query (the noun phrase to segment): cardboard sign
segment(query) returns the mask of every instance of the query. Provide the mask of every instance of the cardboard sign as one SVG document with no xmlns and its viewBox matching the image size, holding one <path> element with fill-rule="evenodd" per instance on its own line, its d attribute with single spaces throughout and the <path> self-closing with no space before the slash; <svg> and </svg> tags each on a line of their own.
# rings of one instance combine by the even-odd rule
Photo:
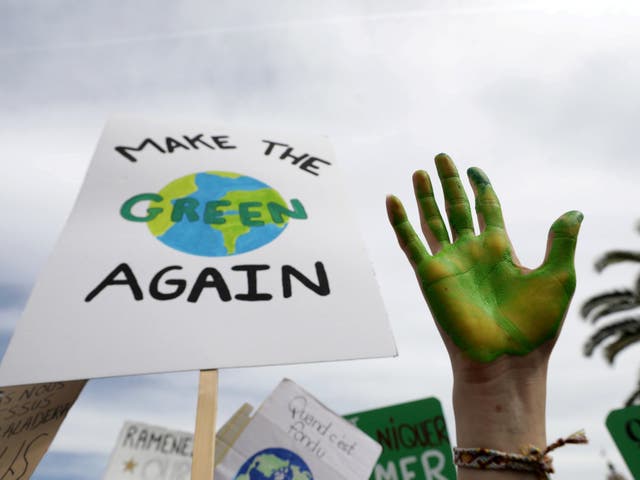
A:
<svg viewBox="0 0 640 480">
<path fill-rule="evenodd" d="M 99 143 L 73 210 L 52 256 L 37 283 L 0 366 L 0 385 L 161 372 L 390 356 L 397 353 L 377 286 L 349 205 L 344 189 L 336 160 L 326 138 L 278 133 L 266 129 L 248 130 L 207 123 L 164 123 L 118 118 L 108 124 Z"/>
<path fill-rule="evenodd" d="M 25 479 L 30 477 L 49 447 L 68 412 L 76 400 L 86 382 L 85 380 L 69 382 L 59 382 L 9 387 L 0 389 L 0 479 Z"/>
<path fill-rule="evenodd" d="M 640 478 L 640 406 L 632 406 L 623 409 L 615 410 L 609 413 L 606 420 L 606 425 L 630 471 L 635 478 Z"/>
<path fill-rule="evenodd" d="M 221 462 L 248 424 L 251 419 L 251 413 L 254 409 L 250 404 L 246 403 L 220 428 L 216 435 L 215 455 L 214 464 L 216 465 Z"/>
<path fill-rule="evenodd" d="M 169 429 L 138 422 L 126 422 L 122 428 L 105 474 L 102 480 L 190 480 L 193 448 L 193 433 Z M 216 464 L 223 459 L 228 450 L 235 442 L 248 423 L 252 409 L 250 405 L 244 404 L 219 431 L 216 435 Z"/>
<path fill-rule="evenodd" d="M 440 402 L 435 398 L 428 398 L 378 409 L 356 413 L 345 416 L 351 422 L 378 442 L 383 448 L 382 454 L 377 463 L 370 480 L 456 480 L 456 475 L 450 442 Z"/>
<path fill-rule="evenodd" d="M 262 405 L 221 463 L 216 467 L 215 480 L 248 480 L 253 478 L 304 480 L 367 480 L 382 448 L 350 423 L 328 409 L 290 380 L 284 380 Z"/>
</svg>

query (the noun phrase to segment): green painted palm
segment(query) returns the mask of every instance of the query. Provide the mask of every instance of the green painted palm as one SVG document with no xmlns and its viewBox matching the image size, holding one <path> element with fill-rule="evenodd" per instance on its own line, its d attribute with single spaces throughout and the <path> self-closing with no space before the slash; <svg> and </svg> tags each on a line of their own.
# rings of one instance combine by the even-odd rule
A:
<svg viewBox="0 0 640 480">
<path fill-rule="evenodd" d="M 611 365 L 619 353 L 634 344 L 640 342 L 640 316 L 627 316 L 616 320 L 597 329 L 587 341 L 584 346 L 584 352 L 585 356 L 591 356 L 595 349 L 608 341 L 604 348 L 605 357 Z M 581 312 L 584 319 L 588 319 L 594 324 L 605 317 L 615 314 L 640 308 L 640 275 L 638 277 L 633 288 L 617 290 L 596 295 L 584 302 Z M 640 262 L 640 252 L 636 252 L 616 250 L 607 252 L 595 263 L 596 270 L 600 272 L 611 265 L 623 262 Z M 625 403 L 626 407 L 636 403 L 640 404 L 640 378 L 638 384 Z"/>
<path fill-rule="evenodd" d="M 454 164 L 446 154 L 436 156 L 436 165 L 444 192 L 446 209 L 452 234 L 451 239 L 434 198 L 432 185 L 427 172 L 419 171 L 414 174 L 414 188 L 420 211 L 422 229 L 431 250 L 430 254 L 411 226 L 401 202 L 391 195 L 387 202 L 389 217 L 400 244 L 412 265 L 420 283 L 424 296 L 437 323 L 458 348 L 474 361 L 489 362 L 505 354 L 524 355 L 557 336 L 575 288 L 575 274 L 573 264 L 575 246 L 582 215 L 574 211 L 564 214 L 552 225 L 545 260 L 539 268 L 532 270 L 523 267 L 517 259 L 505 230 L 500 204 L 486 175 L 478 168 L 468 169 L 468 175 L 475 193 L 480 234 L 475 234 L 468 200 Z"/>
</svg>

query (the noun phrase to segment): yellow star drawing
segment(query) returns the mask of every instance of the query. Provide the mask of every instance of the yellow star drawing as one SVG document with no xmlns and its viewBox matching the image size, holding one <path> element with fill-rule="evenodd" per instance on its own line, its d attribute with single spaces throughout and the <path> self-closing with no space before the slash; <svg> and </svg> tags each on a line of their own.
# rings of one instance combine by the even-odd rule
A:
<svg viewBox="0 0 640 480">
<path fill-rule="evenodd" d="M 127 472 L 131 472 L 133 473 L 135 468 L 137 465 L 137 464 L 132 457 L 131 459 L 124 463 L 124 471 Z"/>
</svg>

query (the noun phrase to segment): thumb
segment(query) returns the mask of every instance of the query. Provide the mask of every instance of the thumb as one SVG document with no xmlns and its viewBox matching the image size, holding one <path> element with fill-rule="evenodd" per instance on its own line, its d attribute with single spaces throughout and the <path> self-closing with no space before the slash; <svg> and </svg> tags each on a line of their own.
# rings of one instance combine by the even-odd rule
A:
<svg viewBox="0 0 640 480">
<path fill-rule="evenodd" d="M 553 223 L 549 231 L 546 254 L 542 266 L 554 269 L 559 268 L 569 268 L 573 269 L 574 257 L 578 233 L 583 219 L 583 214 L 578 211 L 571 211 L 564 214 Z"/>
</svg>

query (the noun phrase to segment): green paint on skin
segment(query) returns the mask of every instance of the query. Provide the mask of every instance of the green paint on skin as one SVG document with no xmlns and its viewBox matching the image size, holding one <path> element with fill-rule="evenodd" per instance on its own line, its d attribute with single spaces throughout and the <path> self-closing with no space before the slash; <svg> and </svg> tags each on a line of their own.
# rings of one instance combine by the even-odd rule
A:
<svg viewBox="0 0 640 480">
<path fill-rule="evenodd" d="M 576 285 L 573 257 L 582 214 L 575 211 L 566 213 L 552 225 L 553 242 L 549 255 L 542 266 L 532 271 L 526 271 L 514 264 L 509 240 L 503 227 L 499 204 L 488 179 L 480 169 L 470 169 L 469 175 L 480 197 L 484 191 L 491 193 L 495 201 L 478 205 L 479 213 L 499 217 L 499 228 L 487 229 L 479 235 L 465 235 L 452 244 L 443 245 L 442 249 L 432 256 L 415 245 L 417 237 L 410 226 L 399 200 L 392 197 L 389 201 L 390 216 L 400 244 L 411 258 L 425 298 L 435 319 L 458 347 L 472 359 L 481 362 L 490 362 L 503 355 L 525 355 L 556 336 L 567 310 Z M 451 160 L 447 156 L 441 170 L 449 170 Z"/>
<path fill-rule="evenodd" d="M 426 223 L 436 239 L 441 243 L 449 243 L 449 236 L 436 203 L 433 190 L 430 179 L 426 171 L 421 170 L 414 173 L 413 179 L 414 189 L 418 203 L 421 209 L 422 215 Z"/>
<path fill-rule="evenodd" d="M 476 167 L 471 167 L 467 172 L 472 184 L 475 188 L 476 194 L 476 211 L 481 219 L 483 219 L 486 227 L 494 227 L 504 229 L 504 222 L 499 201 L 487 176 L 482 170 Z"/>
<path fill-rule="evenodd" d="M 465 192 L 459 177 L 458 172 L 450 157 L 445 154 L 439 154 L 435 160 L 438 173 L 441 182 L 446 203 L 447 214 L 452 231 L 461 236 L 473 234 L 473 222 L 471 218 L 470 206 Z"/>
<path fill-rule="evenodd" d="M 449 202 L 447 206 L 447 214 L 452 231 L 461 236 L 466 235 L 474 234 L 473 223 L 469 221 L 470 217 L 470 207 L 468 202 L 463 202 L 458 198 L 445 195 L 445 196 Z M 449 183 L 448 178 L 446 183 Z"/>
<path fill-rule="evenodd" d="M 479 253 L 474 253 L 478 237 L 461 240 L 437 254 L 424 268 L 432 273 L 435 269 L 440 277 L 423 284 L 423 292 L 436 319 L 456 344 L 472 358 L 479 361 L 489 362 L 503 354 L 523 355 L 555 336 L 570 300 L 563 287 L 554 279 L 531 273 L 527 275 L 515 266 L 508 251 L 499 249 L 494 246 L 480 245 Z"/>
<path fill-rule="evenodd" d="M 480 169 L 476 167 L 473 167 L 468 170 L 468 174 L 470 178 L 477 187 L 485 187 L 490 185 L 490 181 L 484 172 Z"/>
</svg>

